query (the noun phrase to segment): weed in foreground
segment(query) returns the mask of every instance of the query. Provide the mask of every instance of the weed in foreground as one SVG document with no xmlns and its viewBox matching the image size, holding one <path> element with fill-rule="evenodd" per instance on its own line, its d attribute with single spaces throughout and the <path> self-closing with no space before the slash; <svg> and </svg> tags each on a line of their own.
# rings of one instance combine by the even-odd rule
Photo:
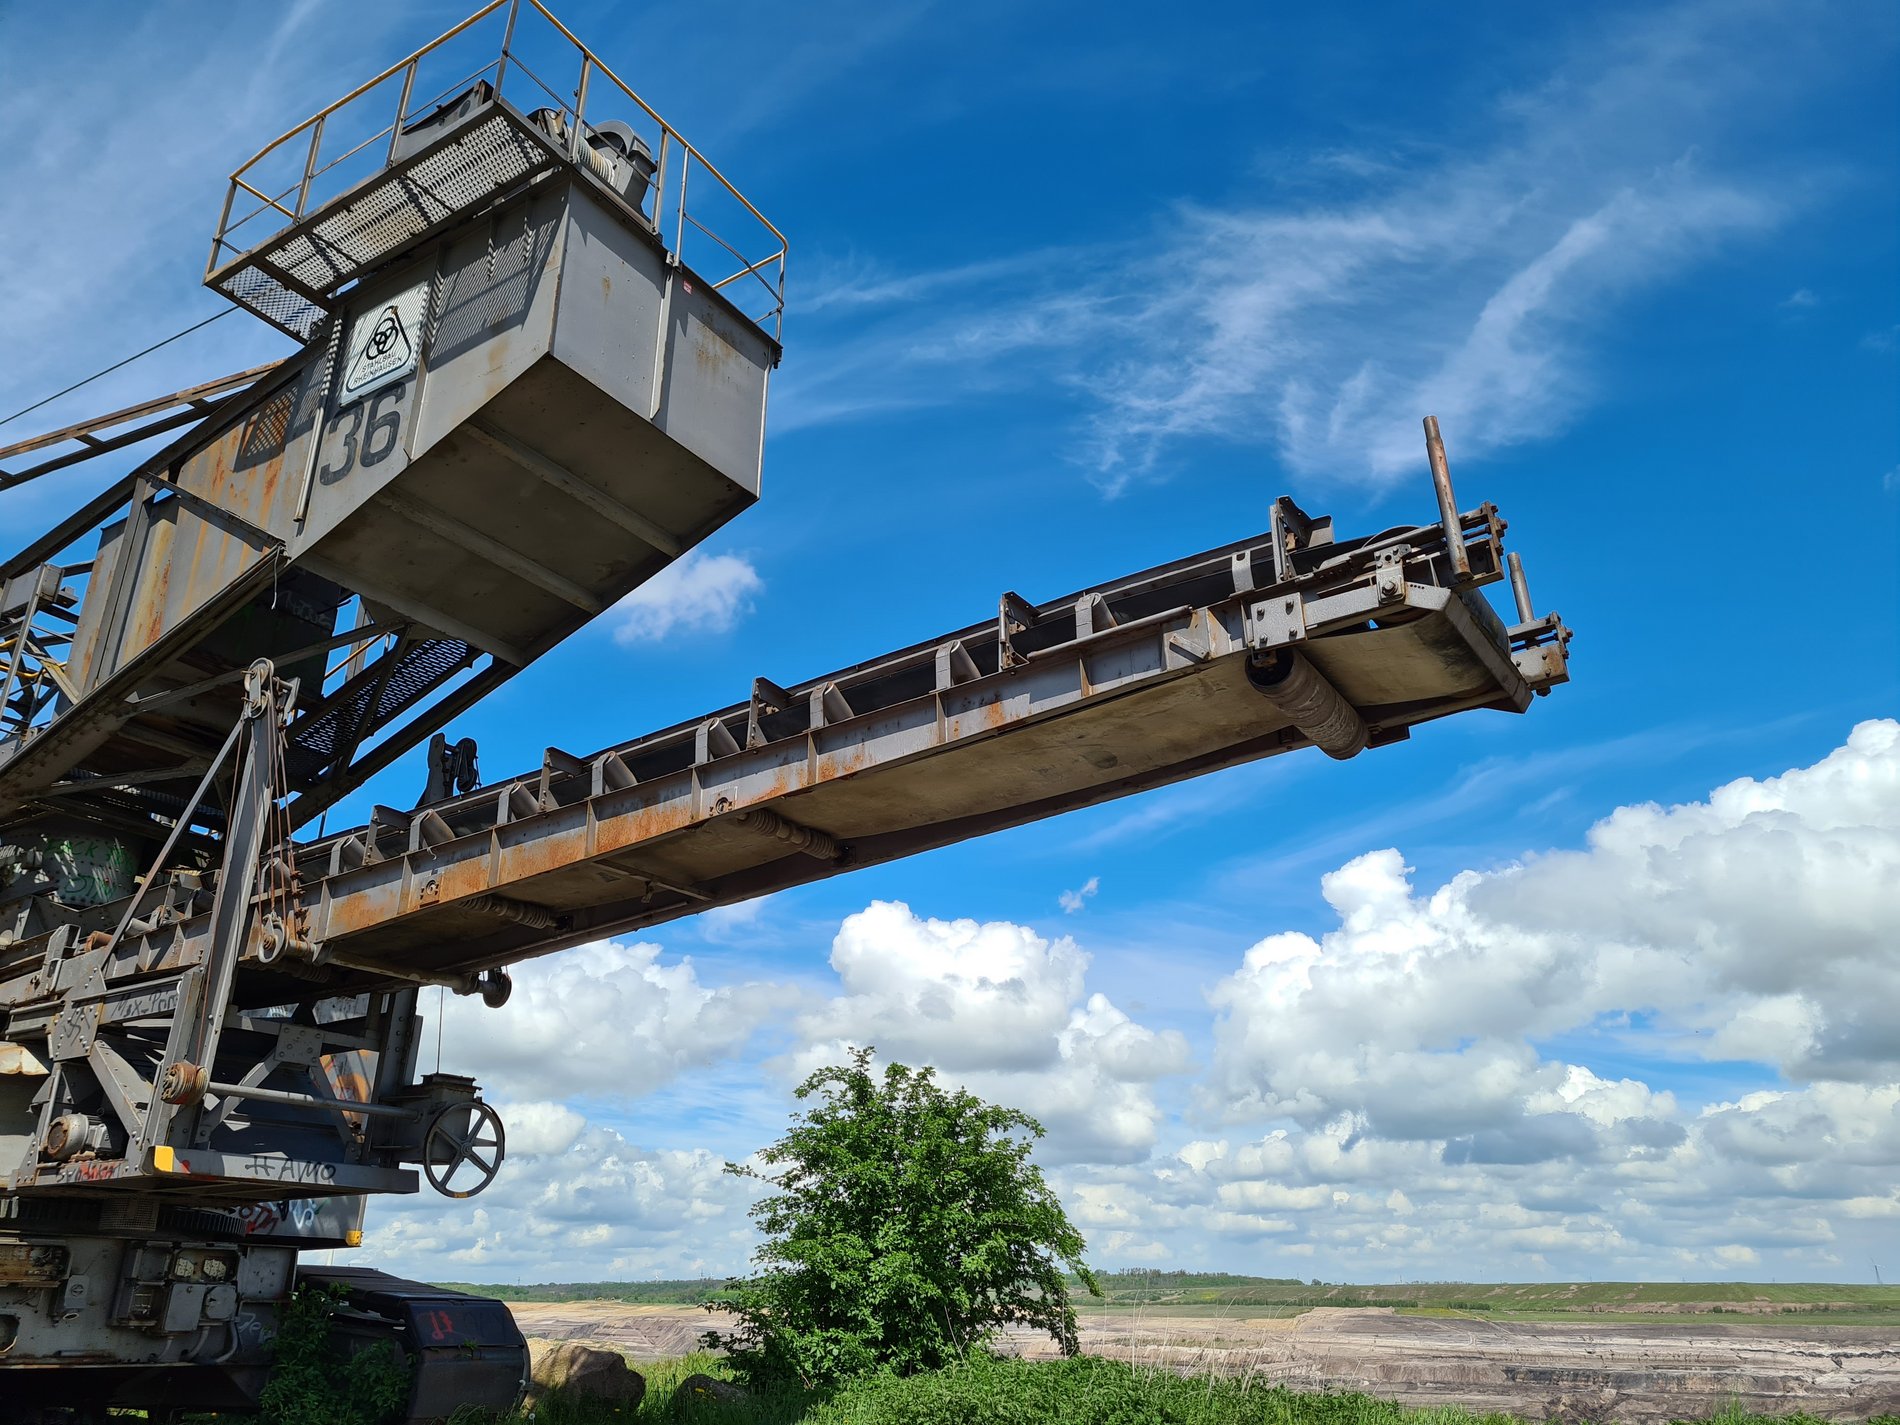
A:
<svg viewBox="0 0 1900 1425">
<path fill-rule="evenodd" d="M 1371 1397 L 1339 1394 L 1306 1395 L 1207 1376 L 1194 1377 L 1138 1369 L 1125 1363 L 1092 1357 L 1030 1362 L 973 1355 L 969 1361 L 943 1370 L 905 1379 L 883 1374 L 854 1382 L 805 1416 L 806 1425 L 1517 1425 L 1506 1416 L 1479 1416 L 1460 1411 L 1410 1412 Z"/>
<path fill-rule="evenodd" d="M 649 1388 L 634 1421 L 691 1425 L 1527 1425 L 1515 1417 L 1454 1408 L 1407 1409 L 1389 1401 L 1353 1393 L 1303 1393 L 1237 1378 L 1181 1375 L 1098 1357 L 1029 1361 L 978 1354 L 949 1367 L 904 1377 L 883 1373 L 858 1378 L 825 1397 L 794 1389 L 748 1393 L 741 1404 L 724 1404 L 682 1392 L 683 1383 L 696 1373 L 729 1380 L 730 1372 L 720 1357 L 700 1354 L 640 1366 Z M 500 1425 L 626 1425 L 627 1418 L 590 1402 L 555 1398 Z M 1806 1413 L 1761 1417 L 1732 1405 L 1709 1416 L 1680 1420 L 1672 1425 L 1825 1425 Z M 1884 1414 L 1868 1418 L 1865 1425 L 1900 1425 L 1900 1415 Z"/>
</svg>

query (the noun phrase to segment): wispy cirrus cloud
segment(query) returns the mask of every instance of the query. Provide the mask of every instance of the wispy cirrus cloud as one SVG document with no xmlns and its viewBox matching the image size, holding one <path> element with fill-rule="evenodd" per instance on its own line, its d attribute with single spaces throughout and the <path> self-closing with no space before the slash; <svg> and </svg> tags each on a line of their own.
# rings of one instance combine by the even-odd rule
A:
<svg viewBox="0 0 1900 1425">
<path fill-rule="evenodd" d="M 1011 394 L 1033 384 L 1073 396 L 1082 462 L 1106 494 L 1166 474 L 1180 447 L 1195 440 L 1260 441 L 1305 475 L 1381 483 L 1418 463 L 1417 415 L 1439 413 L 1465 458 L 1555 434 L 1601 393 L 1600 356 L 1624 303 L 1772 227 L 1811 196 L 1816 179 L 1787 154 L 1762 150 L 1764 117 L 1797 106 L 1837 68 L 1858 62 L 1829 41 L 1852 31 L 1861 6 L 1824 6 L 1817 17 L 1769 4 L 1674 6 L 1576 50 L 1535 86 L 1497 96 L 1483 140 L 1401 153 L 1332 151 L 1311 156 L 1301 175 L 1248 202 L 1184 202 L 1150 217 L 1150 240 L 1070 250 L 1055 260 L 958 265 L 821 288 L 799 365 L 775 394 L 780 432 L 894 409 Z M 843 316 L 851 332 L 826 329 L 828 314 Z"/>
</svg>

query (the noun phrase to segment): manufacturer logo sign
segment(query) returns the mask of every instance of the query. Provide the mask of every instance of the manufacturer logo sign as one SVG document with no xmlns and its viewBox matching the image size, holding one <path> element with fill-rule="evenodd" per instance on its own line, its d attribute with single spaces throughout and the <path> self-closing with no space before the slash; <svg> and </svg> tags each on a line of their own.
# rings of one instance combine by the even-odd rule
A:
<svg viewBox="0 0 1900 1425">
<path fill-rule="evenodd" d="M 338 397 L 338 406 L 348 404 L 412 373 L 417 367 L 422 322 L 428 288 L 426 281 L 388 301 L 371 306 L 358 313 L 352 322 Z"/>
</svg>

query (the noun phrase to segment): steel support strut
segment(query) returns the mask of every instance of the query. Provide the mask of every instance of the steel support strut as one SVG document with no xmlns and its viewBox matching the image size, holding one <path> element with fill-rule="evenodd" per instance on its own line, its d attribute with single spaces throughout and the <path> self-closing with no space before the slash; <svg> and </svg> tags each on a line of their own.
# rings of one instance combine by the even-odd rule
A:
<svg viewBox="0 0 1900 1425">
<path fill-rule="evenodd" d="M 286 706 L 280 702 L 270 661 L 258 659 L 245 675 L 245 702 L 240 727 L 243 754 L 235 778 L 206 954 L 198 966 L 184 976 L 145 1137 L 152 1145 L 175 1138 L 195 1139 L 199 1106 L 209 1082 L 237 964 L 251 938 L 256 919 L 253 907 L 274 799 L 273 774 Z"/>
</svg>

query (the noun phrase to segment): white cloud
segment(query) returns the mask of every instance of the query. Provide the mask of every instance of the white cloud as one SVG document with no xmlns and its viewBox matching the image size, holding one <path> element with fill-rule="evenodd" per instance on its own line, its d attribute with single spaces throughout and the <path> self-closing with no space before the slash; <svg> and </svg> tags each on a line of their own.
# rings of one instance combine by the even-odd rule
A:
<svg viewBox="0 0 1900 1425">
<path fill-rule="evenodd" d="M 657 1150 L 640 1147 L 609 1127 L 590 1123 L 558 1103 L 503 1104 L 511 1151 L 493 1185 L 475 1199 L 449 1202 L 426 1191 L 415 1198 L 379 1200 L 371 1206 L 365 1251 L 354 1260 L 433 1280 L 449 1274 L 476 1281 L 570 1281 L 714 1275 L 742 1266 L 753 1240 L 744 1211 L 755 1195 L 749 1186 L 723 1172 L 723 1159 L 708 1150 Z"/>
<path fill-rule="evenodd" d="M 948 1070 L 1047 1068 L 1058 1056 L 1056 1039 L 1082 995 L 1088 957 L 1067 937 L 1050 943 L 1031 929 L 1008 922 L 945 921 L 917 917 L 902 903 L 877 902 L 844 920 L 833 942 L 831 961 L 845 992 L 804 1019 L 805 1034 L 813 1041 L 835 1041 L 872 1029 L 886 1057 L 926 1060 Z"/>
<path fill-rule="evenodd" d="M 1792 292 L 1778 304 L 1782 309 L 1793 310 L 1807 309 L 1818 305 L 1819 298 L 1809 289 L 1804 287 Z"/>
<path fill-rule="evenodd" d="M 1432 892 L 1414 890 L 1396 850 L 1361 855 L 1321 880 L 1338 925 L 1322 935 L 1270 934 L 1211 993 L 1218 1014 L 1212 1069 L 1199 1090 L 1203 1111 L 1219 1122 L 1271 1124 L 1259 1139 L 1192 1141 L 1152 1176 L 1158 1233 L 1189 1231 L 1198 1204 L 1219 1203 L 1214 1231 L 1267 1244 L 1296 1229 L 1326 1257 L 1361 1273 L 1463 1271 L 1481 1257 L 1488 1275 L 1557 1271 L 1731 1274 L 1759 1269 L 1772 1257 L 1815 1265 L 1837 1236 L 1886 1217 L 1900 1160 L 1900 1035 L 1884 1010 L 1900 993 L 1900 722 L 1869 721 L 1822 761 L 1772 778 L 1731 781 L 1699 803 L 1624 807 L 1592 828 L 1585 848 L 1455 877 Z M 1651 1082 L 1681 1058 L 1733 1064 L 1762 1087 L 1698 1108 Z M 1646 1068 L 1609 1076 L 1571 1058 L 1599 1053 Z"/>
<path fill-rule="evenodd" d="M 786 1005 L 784 989 L 758 984 L 713 988 L 701 984 L 691 958 L 665 962 L 657 945 L 598 942 L 514 967 L 514 991 L 506 1006 L 492 1011 L 477 998 L 450 997 L 445 1006 L 443 1062 L 511 1096 L 522 1094 L 555 1099 L 582 1088 L 626 1098 L 647 1095 L 687 1071 L 723 1061 L 739 1052 L 758 1027 Z"/>
<path fill-rule="evenodd" d="M 1062 891 L 1058 898 L 1061 909 L 1068 914 L 1074 914 L 1083 910 L 1088 900 L 1095 896 L 1099 890 L 1099 877 L 1091 875 L 1083 885 L 1075 889 Z"/>
<path fill-rule="evenodd" d="M 1219 435 L 1269 411 L 1283 455 L 1301 471 L 1383 479 L 1416 469 L 1422 461 L 1419 414 L 1436 413 L 1465 457 L 1560 430 L 1591 392 L 1588 334 L 1616 297 L 1669 271 L 1715 239 L 1767 223 L 1773 206 L 1763 197 L 1703 172 L 1690 160 L 1573 185 L 1558 199 L 1541 164 L 1557 129 L 1571 128 L 1576 116 L 1551 112 L 1532 121 L 1529 132 L 1484 159 L 1336 210 L 1190 211 L 1182 215 L 1181 284 L 1141 317 L 1151 336 L 1111 375 L 1097 429 L 1099 456 L 1111 482 L 1143 474 L 1175 438 Z"/>
<path fill-rule="evenodd" d="M 747 558 L 730 554 L 709 555 L 695 548 L 621 599 L 608 615 L 616 640 L 624 645 L 661 640 L 674 635 L 717 634 L 729 631 L 751 607 L 754 597 L 764 588 L 763 581 Z"/>
<path fill-rule="evenodd" d="M 1900 721 L 1872 721 L 1811 767 L 1728 783 L 1696 803 L 1623 807 L 1595 825 L 1583 846 L 1415 889 L 1396 850 L 1360 855 L 1321 879 L 1337 923 L 1321 934 L 1269 933 L 1212 990 L 1212 1057 L 1185 1116 L 1170 1081 L 1194 1068 L 1184 1036 L 1139 1023 L 1090 984 L 1090 956 L 1077 942 L 1006 921 L 932 920 L 885 901 L 845 919 L 831 945 L 837 988 L 712 988 L 650 946 L 602 946 L 522 969 L 515 1002 L 498 1014 L 458 1001 L 450 1047 L 531 1101 L 508 1110 L 518 1161 L 477 1204 L 405 1203 L 375 1238 L 398 1267 L 449 1254 L 475 1279 L 737 1269 L 749 1249 L 745 1187 L 719 1178 L 717 1152 L 639 1148 L 556 1097 L 636 1095 L 664 1083 L 734 1158 L 775 1136 L 781 1106 L 761 1100 L 742 1125 L 722 1113 L 720 1074 L 758 1078 L 766 1096 L 854 1044 L 876 1044 L 881 1057 L 937 1065 L 947 1081 L 1036 1115 L 1050 1131 L 1038 1153 L 1103 1265 L 1155 1261 L 1338 1278 L 1827 1277 L 1878 1254 L 1900 1210 L 1900 1041 L 1885 1012 L 1900 993 Z M 772 1021 L 790 1034 L 789 1052 L 763 1063 L 754 1031 Z"/>
<path fill-rule="evenodd" d="M 1028 1110 L 1050 1133 L 1043 1157 L 1052 1161 L 1133 1161 L 1147 1155 L 1162 1115 L 1153 1095 L 1154 1081 L 1188 1068 L 1186 1041 L 1175 1031 L 1156 1032 L 1134 1022 L 1104 996 L 1084 989 L 1089 957 L 1068 936 L 1051 942 L 1030 928 L 1007 922 L 925 920 L 900 903 L 877 902 L 844 921 L 834 941 L 831 960 L 844 993 L 812 1008 L 797 1025 L 805 1043 L 796 1058 L 802 1067 L 840 1061 L 847 1045 L 874 1044 L 884 1059 L 931 1064 L 981 1096 Z"/>
<path fill-rule="evenodd" d="M 1706 1058 L 1765 1062 L 1801 1080 L 1900 1073 L 1900 1028 L 1876 1008 L 1900 991 L 1891 927 L 1900 924 L 1900 723 L 1866 722 L 1827 760 L 1773 779 L 1735 781 L 1696 805 L 1624 807 L 1591 830 L 1587 851 L 1551 854 L 1495 873 L 1464 873 L 1428 895 L 1415 894 L 1396 850 L 1365 854 L 1321 881 L 1340 926 L 1317 940 L 1299 933 L 1268 936 L 1213 993 L 1221 1017 L 1209 1101 L 1225 1116 L 1286 1115 L 1312 1126 L 1354 1113 L 1378 1136 L 1438 1140 L 1485 1132 L 1514 1136 L 1523 1151 L 1573 1152 L 1600 1146 L 1607 1104 L 1630 1095 L 1537 1052 L 1534 1040 L 1588 1028 L 1597 1016 L 1642 1010 L 1676 1051 Z"/>
</svg>

